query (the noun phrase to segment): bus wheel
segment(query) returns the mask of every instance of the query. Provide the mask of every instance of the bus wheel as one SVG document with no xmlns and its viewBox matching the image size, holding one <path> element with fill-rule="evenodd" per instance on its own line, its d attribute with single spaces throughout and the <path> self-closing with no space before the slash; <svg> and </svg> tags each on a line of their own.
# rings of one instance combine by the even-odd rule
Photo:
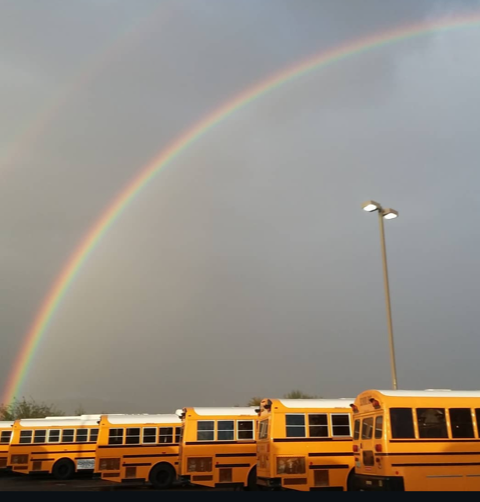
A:
<svg viewBox="0 0 480 502">
<path fill-rule="evenodd" d="M 71 460 L 67 459 L 59 459 L 54 465 L 52 471 L 53 477 L 58 480 L 66 480 L 72 478 L 75 472 L 75 465 Z"/>
<path fill-rule="evenodd" d="M 256 466 L 254 466 L 251 470 L 248 476 L 247 484 L 246 489 L 249 491 L 256 491 L 258 490 L 257 486 L 256 471 Z"/>
<path fill-rule="evenodd" d="M 157 464 L 151 471 L 149 476 L 149 480 L 152 485 L 157 489 L 165 489 L 170 488 L 173 483 L 175 479 L 175 472 L 173 468 L 168 464 Z"/>
<path fill-rule="evenodd" d="M 349 474 L 347 480 L 347 491 L 358 491 L 356 483 L 355 471 L 356 470 L 352 469 Z"/>
</svg>

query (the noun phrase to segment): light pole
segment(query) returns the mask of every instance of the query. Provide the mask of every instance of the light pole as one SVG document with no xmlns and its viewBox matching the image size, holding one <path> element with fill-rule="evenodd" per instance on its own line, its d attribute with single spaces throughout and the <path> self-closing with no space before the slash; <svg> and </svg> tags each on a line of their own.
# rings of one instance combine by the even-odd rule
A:
<svg viewBox="0 0 480 502">
<path fill-rule="evenodd" d="M 393 389 L 397 391 L 397 382 L 395 356 L 393 333 L 391 310 L 389 286 L 386 251 L 384 227 L 383 219 L 392 219 L 398 217 L 398 212 L 389 208 L 385 209 L 378 203 L 374 201 L 368 201 L 361 206 L 365 211 L 370 212 L 377 211 L 379 218 L 380 234 L 382 254 L 386 306 L 390 348 L 391 369 L 392 377 Z"/>
</svg>

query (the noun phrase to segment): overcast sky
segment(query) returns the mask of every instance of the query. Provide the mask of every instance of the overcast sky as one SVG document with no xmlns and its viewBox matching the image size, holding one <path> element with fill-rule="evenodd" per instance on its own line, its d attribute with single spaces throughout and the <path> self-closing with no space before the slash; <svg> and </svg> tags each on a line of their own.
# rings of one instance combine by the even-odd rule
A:
<svg viewBox="0 0 480 502">
<path fill-rule="evenodd" d="M 480 51 L 480 26 L 427 35 L 372 50 L 316 71 L 283 86 L 238 111 L 181 154 L 142 191 L 103 238 L 63 300 L 35 354 L 21 395 L 51 402 L 104 402 L 102 411 L 170 412 L 182 406 L 244 405 L 251 396 L 278 397 L 294 389 L 326 397 L 351 397 L 368 388 L 392 388 L 378 221 L 360 208 L 370 198 L 399 211 L 399 219 L 385 222 L 399 388 L 408 389 L 441 388 L 479 389 L 480 236 L 475 217 L 480 214 Z M 480 13 L 480 1 L 383 0 L 0 0 L 0 335 L 0 388 L 4 386 L 27 332 L 53 282 L 90 227 L 117 194 L 148 161 L 198 120 L 253 84 L 308 57 L 348 42 L 401 26 L 459 14 Z"/>
</svg>

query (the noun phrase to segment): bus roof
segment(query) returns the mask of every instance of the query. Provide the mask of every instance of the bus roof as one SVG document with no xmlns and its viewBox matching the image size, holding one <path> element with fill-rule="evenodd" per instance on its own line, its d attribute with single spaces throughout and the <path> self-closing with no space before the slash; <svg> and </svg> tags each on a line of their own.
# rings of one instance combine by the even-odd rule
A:
<svg viewBox="0 0 480 502">
<path fill-rule="evenodd" d="M 0 421 L 0 428 L 8 428 L 13 426 L 14 422 L 15 421 Z"/>
<path fill-rule="evenodd" d="M 68 418 L 62 419 L 58 418 L 54 419 L 21 419 L 16 422 L 23 427 L 38 427 L 61 426 L 69 426 L 73 427 L 80 426 L 87 426 L 98 425 L 98 419 L 82 419 L 77 417 L 75 418 Z"/>
<path fill-rule="evenodd" d="M 411 390 L 375 390 L 373 389 L 360 393 L 363 394 L 370 392 L 375 392 L 387 397 L 449 397 L 480 398 L 480 390 L 473 391 L 469 391 L 442 389 Z"/>
<path fill-rule="evenodd" d="M 194 407 L 190 408 L 186 408 L 191 410 L 195 413 L 200 416 L 240 416 L 244 415 L 251 416 L 257 416 L 256 407 Z"/>
<path fill-rule="evenodd" d="M 103 418 L 107 419 L 109 423 L 114 424 L 156 424 L 163 423 L 161 424 L 169 423 L 173 424 L 178 423 L 180 425 L 181 421 L 177 414 L 159 414 L 157 415 L 143 414 L 141 415 L 103 415 Z"/>
<path fill-rule="evenodd" d="M 353 403 L 355 399 L 353 398 L 339 398 L 337 399 L 278 399 L 278 402 L 287 408 L 307 408 L 305 409 L 314 408 L 346 408 L 350 409 L 350 403 Z"/>
</svg>

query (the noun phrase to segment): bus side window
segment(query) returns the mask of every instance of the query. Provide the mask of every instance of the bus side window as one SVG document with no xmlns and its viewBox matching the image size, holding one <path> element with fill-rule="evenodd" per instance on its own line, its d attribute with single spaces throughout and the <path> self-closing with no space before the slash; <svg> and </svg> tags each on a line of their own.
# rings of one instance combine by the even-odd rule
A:
<svg viewBox="0 0 480 502">
<path fill-rule="evenodd" d="M 305 415 L 301 414 L 286 414 L 286 437 L 306 437 L 305 424 Z"/>
<path fill-rule="evenodd" d="M 354 423 L 354 434 L 353 438 L 354 440 L 358 440 L 359 439 L 360 431 L 360 419 L 356 419 Z"/>
<path fill-rule="evenodd" d="M 413 421 L 413 416 L 411 408 L 391 408 L 390 413 L 391 431 L 392 439 L 414 439 L 415 435 Z"/>
<path fill-rule="evenodd" d="M 3 431 L 1 432 L 0 443 L 5 444 L 11 443 L 10 442 L 10 440 L 12 432 L 10 431 Z"/>
<path fill-rule="evenodd" d="M 445 416 L 445 409 L 435 408 L 417 408 L 417 418 L 420 438 L 429 438 L 433 439 L 444 438 L 448 438 L 447 426 Z"/>
<path fill-rule="evenodd" d="M 109 437 L 108 444 L 123 444 L 124 430 L 123 428 L 109 429 Z"/>
<path fill-rule="evenodd" d="M 471 409 L 467 408 L 453 408 L 449 409 L 450 419 L 451 426 L 452 438 L 474 438 L 473 422 L 472 420 Z"/>
</svg>

